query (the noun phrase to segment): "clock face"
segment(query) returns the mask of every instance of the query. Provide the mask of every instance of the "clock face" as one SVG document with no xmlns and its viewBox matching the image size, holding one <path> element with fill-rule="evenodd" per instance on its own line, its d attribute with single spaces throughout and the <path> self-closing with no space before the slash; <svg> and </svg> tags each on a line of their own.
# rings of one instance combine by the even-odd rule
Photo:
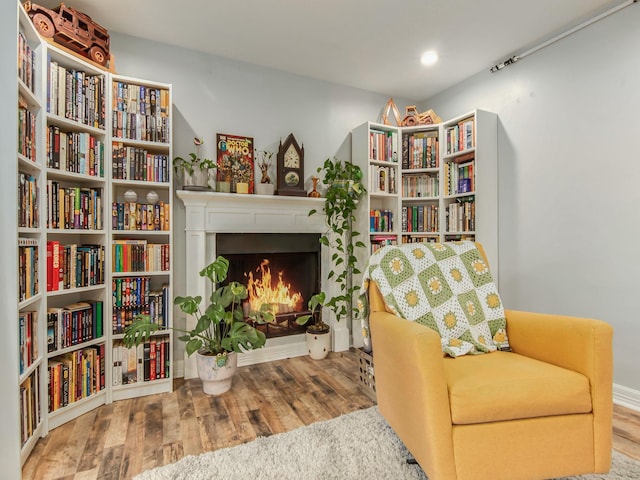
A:
<svg viewBox="0 0 640 480">
<path fill-rule="evenodd" d="M 287 171 L 285 175 L 285 181 L 286 185 L 291 187 L 293 186 L 297 186 L 299 182 L 299 174 L 295 171 Z"/>
<path fill-rule="evenodd" d="M 291 144 L 284 155 L 284 166 L 287 168 L 299 168 L 300 164 L 300 157 L 297 151 Z"/>
</svg>

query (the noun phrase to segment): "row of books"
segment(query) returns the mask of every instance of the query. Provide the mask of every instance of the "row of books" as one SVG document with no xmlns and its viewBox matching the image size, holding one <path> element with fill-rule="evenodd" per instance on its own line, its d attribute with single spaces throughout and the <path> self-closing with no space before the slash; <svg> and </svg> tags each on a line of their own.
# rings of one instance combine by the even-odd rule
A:
<svg viewBox="0 0 640 480">
<path fill-rule="evenodd" d="M 170 378 L 170 343 L 168 337 L 157 337 L 135 347 L 128 349 L 121 344 L 115 343 L 112 350 L 113 372 L 113 386 L 132 384 L 148 381 Z"/>
<path fill-rule="evenodd" d="M 56 169 L 91 176 L 104 177 L 104 161 L 105 155 L 103 142 L 94 136 L 86 132 L 64 132 L 56 125 L 50 125 L 48 130 L 46 150 L 47 154 L 47 167 Z"/>
<path fill-rule="evenodd" d="M 467 232 L 471 232 L 475 230 L 475 204 L 474 197 L 466 197 L 459 200 L 458 202 L 449 204 L 447 208 L 446 231 L 450 233 Z"/>
<path fill-rule="evenodd" d="M 114 240 L 112 246 L 112 272 L 123 272 L 168 271 L 170 268 L 170 244 L 148 244 L 146 240 L 138 240 L 124 239 L 122 240 Z"/>
<path fill-rule="evenodd" d="M 77 350 L 48 360 L 48 411 L 53 412 L 78 401 L 101 392 L 105 387 L 105 343 Z"/>
<path fill-rule="evenodd" d="M 66 229 L 103 230 L 102 188 L 77 187 L 63 187 L 59 181 L 47 180 L 47 227 L 51 229 Z"/>
<path fill-rule="evenodd" d="M 34 91 L 35 75 L 35 52 L 29 44 L 23 32 L 19 30 L 18 35 L 18 77 L 32 92 Z"/>
<path fill-rule="evenodd" d="M 21 375 L 31 366 L 38 356 L 37 330 L 38 318 L 38 311 L 23 311 L 18 314 L 19 332 L 19 351 L 20 355 L 19 362 L 19 373 Z"/>
<path fill-rule="evenodd" d="M 37 159 L 36 140 L 36 134 L 37 116 L 35 113 L 28 109 L 26 103 L 20 95 L 18 106 L 18 154 L 22 155 L 35 163 Z"/>
<path fill-rule="evenodd" d="M 370 212 L 370 232 L 389 232 L 393 231 L 394 227 L 393 217 L 394 217 L 393 211 L 389 209 L 371 209 Z"/>
<path fill-rule="evenodd" d="M 165 143 L 169 143 L 170 139 L 169 122 L 168 116 L 170 99 L 168 90 L 120 82 L 114 82 L 112 86 L 113 91 L 112 102 L 113 118 L 112 133 L 113 137 Z"/>
<path fill-rule="evenodd" d="M 397 168 L 375 165 L 369 165 L 369 193 L 378 193 L 397 194 Z"/>
<path fill-rule="evenodd" d="M 39 380 L 40 376 L 39 369 L 35 369 L 33 373 L 26 378 L 20 385 L 19 393 L 20 397 L 21 440 L 21 445 L 24 445 L 33 434 L 41 420 L 40 397 L 39 393 L 40 389 Z"/>
<path fill-rule="evenodd" d="M 437 174 L 428 174 L 407 174 L 402 176 L 402 196 L 406 198 L 434 198 L 439 196 L 439 179 Z"/>
<path fill-rule="evenodd" d="M 19 279 L 19 301 L 24 301 L 38 294 L 39 292 L 38 267 L 39 249 L 37 240 L 32 238 L 20 237 L 18 240 Z"/>
<path fill-rule="evenodd" d="M 52 307 L 47 310 L 47 352 L 51 353 L 95 339 L 103 337 L 103 301 L 89 301 L 79 302 L 61 307 Z"/>
<path fill-rule="evenodd" d="M 163 154 L 154 154 L 141 147 L 126 146 L 121 142 L 114 142 L 112 149 L 112 179 L 132 180 L 168 183 L 170 178 L 170 164 L 168 156 Z"/>
<path fill-rule="evenodd" d="M 169 327 L 170 304 L 169 293 L 169 289 L 168 285 L 163 285 L 161 290 L 156 290 L 148 291 L 148 280 L 144 286 L 143 282 L 137 281 L 133 286 L 131 293 L 127 293 L 127 287 L 119 284 L 114 286 L 113 295 L 112 333 L 116 334 L 120 334 L 124 333 L 125 328 L 131 324 L 138 315 L 148 315 L 151 322 L 165 328 Z M 138 287 L 146 289 L 146 292 L 135 291 Z M 126 279 L 113 279 L 116 280 L 128 280 Z"/>
<path fill-rule="evenodd" d="M 19 172 L 18 196 L 19 200 L 18 204 L 19 208 L 18 213 L 18 226 L 28 228 L 39 228 L 39 190 L 37 177 L 27 173 Z"/>
<path fill-rule="evenodd" d="M 439 231 L 439 209 L 438 205 L 433 204 L 431 205 L 422 205 L 402 206 L 402 232 L 410 233 L 415 232 L 435 233 Z"/>
<path fill-rule="evenodd" d="M 426 132 L 416 132 L 404 134 L 402 139 L 403 145 L 402 168 L 405 169 L 438 168 L 440 163 L 439 144 L 439 140 L 436 132 L 432 131 Z"/>
<path fill-rule="evenodd" d="M 148 204 L 132 202 L 112 202 L 112 230 L 145 231 L 169 231 L 171 227 L 170 220 L 170 204 L 160 201 L 154 204 Z"/>
<path fill-rule="evenodd" d="M 460 121 L 455 125 L 445 128 L 446 153 L 450 154 L 465 150 L 470 149 L 475 147 L 475 123 L 474 116 Z"/>
<path fill-rule="evenodd" d="M 402 243 L 434 243 L 439 241 L 439 236 L 428 236 L 408 235 L 402 235 Z"/>
<path fill-rule="evenodd" d="M 55 61 L 48 55 L 47 82 L 47 112 L 73 120 L 92 127 L 105 129 L 105 75 L 92 75 L 85 72 L 66 68 Z"/>
<path fill-rule="evenodd" d="M 398 160 L 397 156 L 398 146 L 397 132 L 379 131 L 371 129 L 369 133 L 369 160 L 397 162 Z"/>
<path fill-rule="evenodd" d="M 54 291 L 72 289 L 104 284 L 105 274 L 104 266 L 105 258 L 104 245 L 79 245 L 75 244 L 61 245 L 59 241 L 52 240 L 47 242 L 46 258 L 47 262 L 47 291 Z"/>
<path fill-rule="evenodd" d="M 475 165 L 473 160 L 468 162 L 462 163 L 449 162 L 445 163 L 443 171 L 444 181 L 444 195 L 452 195 L 470 193 L 474 192 L 475 188 Z"/>
<path fill-rule="evenodd" d="M 376 251 L 385 246 L 390 245 L 397 245 L 397 239 L 395 235 L 376 235 L 370 237 L 370 244 L 371 254 L 375 253 Z"/>
</svg>

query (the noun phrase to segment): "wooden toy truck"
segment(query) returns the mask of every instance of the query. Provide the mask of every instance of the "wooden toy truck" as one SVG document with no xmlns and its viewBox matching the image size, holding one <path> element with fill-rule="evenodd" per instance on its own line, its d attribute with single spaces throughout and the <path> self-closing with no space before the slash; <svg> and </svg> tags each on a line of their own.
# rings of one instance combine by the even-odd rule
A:
<svg viewBox="0 0 640 480">
<path fill-rule="evenodd" d="M 58 7 L 51 9 L 26 1 L 23 5 L 38 32 L 45 38 L 51 39 L 69 49 L 82 55 L 103 66 L 107 66 L 109 58 L 109 38 L 108 30 L 96 23 L 87 15 L 62 3 Z"/>
</svg>

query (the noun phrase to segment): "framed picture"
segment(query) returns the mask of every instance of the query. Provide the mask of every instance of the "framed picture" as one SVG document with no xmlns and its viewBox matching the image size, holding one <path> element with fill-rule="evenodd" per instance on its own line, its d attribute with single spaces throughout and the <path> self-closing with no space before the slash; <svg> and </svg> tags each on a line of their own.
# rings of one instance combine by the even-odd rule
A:
<svg viewBox="0 0 640 480">
<path fill-rule="evenodd" d="M 219 186 L 223 182 L 228 182 L 229 191 L 233 193 L 237 193 L 237 183 L 248 183 L 248 194 L 254 193 L 254 143 L 252 137 L 241 136 L 228 134 L 216 133 L 217 157 L 217 181 Z"/>
</svg>

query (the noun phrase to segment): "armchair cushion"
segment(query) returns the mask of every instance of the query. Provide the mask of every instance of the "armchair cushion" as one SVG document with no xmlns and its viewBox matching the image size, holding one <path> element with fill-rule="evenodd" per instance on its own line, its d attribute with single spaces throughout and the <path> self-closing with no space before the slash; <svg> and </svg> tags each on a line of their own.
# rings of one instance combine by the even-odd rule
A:
<svg viewBox="0 0 640 480">
<path fill-rule="evenodd" d="M 364 276 L 361 294 L 362 318 L 366 318 L 366 295 L 369 281 L 375 281 L 389 311 L 405 319 L 426 325 L 440 334 L 443 352 L 453 357 L 471 353 L 485 353 L 508 347 L 505 316 L 501 300 L 485 259 L 472 241 L 442 243 L 419 243 L 384 247 L 371 256 Z M 365 323 L 363 331 L 369 330 Z"/>
<path fill-rule="evenodd" d="M 580 373 L 514 353 L 497 351 L 491 355 L 468 356 L 455 359 L 445 358 L 443 362 L 448 389 L 452 423 L 457 425 L 483 423 L 548 416 L 587 413 L 592 411 L 590 384 L 588 378 Z"/>
</svg>

